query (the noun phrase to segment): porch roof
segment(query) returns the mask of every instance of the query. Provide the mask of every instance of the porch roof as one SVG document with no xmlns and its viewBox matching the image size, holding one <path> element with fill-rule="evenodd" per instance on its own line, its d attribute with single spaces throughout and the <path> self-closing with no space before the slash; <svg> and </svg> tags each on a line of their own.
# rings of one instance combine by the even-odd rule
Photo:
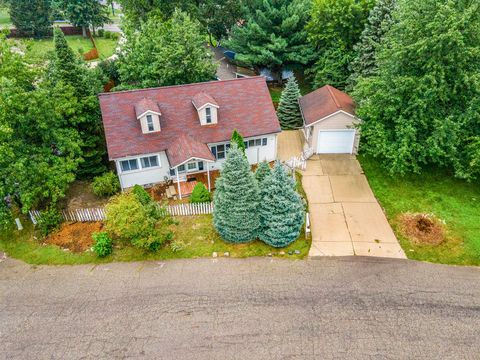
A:
<svg viewBox="0 0 480 360">
<path fill-rule="evenodd" d="M 214 162 L 215 158 L 207 145 L 194 139 L 186 134 L 182 134 L 169 148 L 167 151 L 167 155 L 170 163 L 171 168 L 175 168 L 193 159 L 197 159 L 202 160 L 209 162 Z"/>
</svg>

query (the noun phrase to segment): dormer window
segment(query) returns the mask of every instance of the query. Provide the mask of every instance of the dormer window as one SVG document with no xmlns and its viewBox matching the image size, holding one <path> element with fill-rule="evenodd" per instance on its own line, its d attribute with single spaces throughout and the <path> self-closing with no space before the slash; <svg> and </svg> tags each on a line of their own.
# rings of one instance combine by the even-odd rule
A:
<svg viewBox="0 0 480 360">
<path fill-rule="evenodd" d="M 139 121 L 141 130 L 144 134 L 156 132 L 161 132 L 160 122 L 161 112 L 158 103 L 152 99 L 148 98 L 144 98 L 135 104 L 135 112 L 136 116 Z"/>
<path fill-rule="evenodd" d="M 192 98 L 192 102 L 198 113 L 198 117 L 201 125 L 213 125 L 218 123 L 218 115 L 219 105 L 215 99 L 211 96 L 204 92 L 202 92 L 197 94 Z"/>
<path fill-rule="evenodd" d="M 206 122 L 207 124 L 211 124 L 212 120 L 211 108 L 210 107 L 206 107 L 205 109 L 206 115 Z"/>
<path fill-rule="evenodd" d="M 152 115 L 148 114 L 150 115 L 146 115 L 147 123 L 147 127 L 149 132 L 155 131 L 154 130 L 154 126 L 153 119 Z"/>
</svg>

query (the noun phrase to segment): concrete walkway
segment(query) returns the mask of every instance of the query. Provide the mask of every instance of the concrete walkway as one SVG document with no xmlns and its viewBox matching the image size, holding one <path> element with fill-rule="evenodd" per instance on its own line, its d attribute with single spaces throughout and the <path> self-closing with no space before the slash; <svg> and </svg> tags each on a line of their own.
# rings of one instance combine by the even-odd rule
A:
<svg viewBox="0 0 480 360">
<path fill-rule="evenodd" d="M 348 256 L 353 255 L 387 257 L 394 258 L 406 258 L 380 206 L 377 201 L 357 160 L 354 155 L 314 155 L 307 163 L 307 167 L 303 174 L 302 183 L 308 198 L 311 223 L 312 244 L 309 257 L 328 256 Z"/>
</svg>

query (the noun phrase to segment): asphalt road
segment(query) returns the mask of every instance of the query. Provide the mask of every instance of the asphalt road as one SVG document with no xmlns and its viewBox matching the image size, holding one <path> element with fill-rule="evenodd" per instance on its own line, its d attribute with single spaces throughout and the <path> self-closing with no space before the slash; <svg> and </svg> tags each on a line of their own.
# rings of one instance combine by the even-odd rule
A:
<svg viewBox="0 0 480 360">
<path fill-rule="evenodd" d="M 0 262 L 0 358 L 37 359 L 100 359 L 123 358 L 178 359 L 418 359 L 478 359 L 480 355 L 480 269 L 434 265 L 404 260 L 361 258 L 339 258 L 322 260 L 294 261 L 263 259 L 211 259 L 66 267 L 31 267 L 10 259 Z"/>
</svg>

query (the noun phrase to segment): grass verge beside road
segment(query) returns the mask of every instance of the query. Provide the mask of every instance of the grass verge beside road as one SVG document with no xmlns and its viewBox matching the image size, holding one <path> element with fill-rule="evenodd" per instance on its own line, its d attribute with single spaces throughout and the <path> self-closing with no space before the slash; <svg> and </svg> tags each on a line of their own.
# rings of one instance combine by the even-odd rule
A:
<svg viewBox="0 0 480 360">
<path fill-rule="evenodd" d="M 385 171 L 375 159 L 367 156 L 358 156 L 371 187 L 380 203 L 385 210 L 386 215 L 406 254 L 411 259 L 448 264 L 469 265 L 480 265 L 480 185 L 478 181 L 469 183 L 455 178 L 443 170 L 436 169 L 426 170 L 420 175 L 410 175 L 403 177 L 392 177 Z M 416 244 L 403 235 L 400 227 L 399 216 L 407 212 L 418 213 L 432 213 L 437 217 L 445 221 L 446 233 L 446 239 L 439 245 Z"/>
</svg>

